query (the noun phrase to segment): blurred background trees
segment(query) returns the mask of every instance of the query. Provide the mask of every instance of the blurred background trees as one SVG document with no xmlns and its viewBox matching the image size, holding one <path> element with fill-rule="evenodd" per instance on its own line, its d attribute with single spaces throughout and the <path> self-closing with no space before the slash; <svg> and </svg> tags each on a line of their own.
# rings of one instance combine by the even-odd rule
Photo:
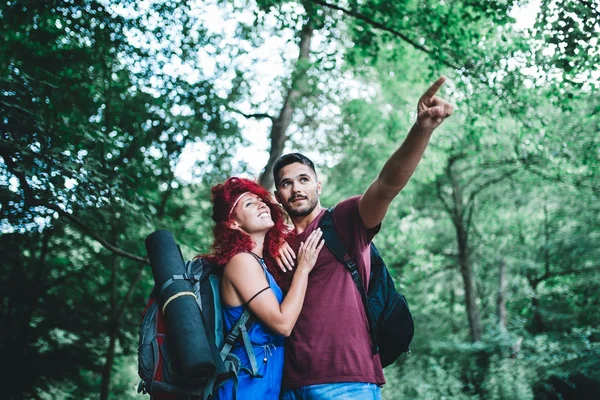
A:
<svg viewBox="0 0 600 400">
<path fill-rule="evenodd" d="M 80 0 L 38 2 L 17 0 L 0 3 L 1 128 L 0 149 L 0 247 L 5 260 L 0 267 L 0 380 L 8 398 L 142 398 L 135 393 L 137 330 L 141 311 L 152 283 L 143 245 L 144 236 L 159 228 L 172 230 L 187 257 L 208 251 L 211 242 L 210 187 L 233 173 L 254 177 L 269 188 L 272 164 L 284 151 L 301 151 L 314 158 L 324 183 L 323 206 L 363 192 L 414 122 L 416 99 L 440 73 L 450 77 L 441 95 L 458 105 L 455 114 L 437 131 L 414 178 L 393 205 L 376 240 L 412 308 L 418 328 L 411 353 L 386 369 L 385 398 L 462 398 L 525 399 L 590 398 L 600 390 L 600 299 L 600 143 L 599 58 L 600 6 L 594 1 L 375 1 L 207 1 L 203 2 Z"/>
</svg>

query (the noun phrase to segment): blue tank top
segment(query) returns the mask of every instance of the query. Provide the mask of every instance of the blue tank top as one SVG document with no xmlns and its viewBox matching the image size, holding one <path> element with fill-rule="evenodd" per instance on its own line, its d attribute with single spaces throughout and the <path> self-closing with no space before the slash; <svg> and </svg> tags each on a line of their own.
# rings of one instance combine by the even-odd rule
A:
<svg viewBox="0 0 600 400">
<path fill-rule="evenodd" d="M 284 337 L 272 331 L 261 320 L 256 320 L 248 332 L 255 356 L 260 377 L 251 377 L 251 366 L 245 349 L 241 343 L 237 342 L 232 349 L 232 353 L 240 359 L 241 367 L 238 377 L 237 399 L 250 399 L 254 398 L 264 400 L 279 399 L 283 370 L 284 352 L 283 347 Z M 222 305 L 226 331 L 230 331 L 241 316 L 244 310 L 244 305 L 230 307 Z M 263 260 L 255 256 L 263 269 L 267 278 L 269 286 L 281 305 L 283 298 L 283 292 L 267 269 Z M 234 385 L 230 381 L 218 390 L 217 399 L 224 400 L 233 398 Z"/>
</svg>

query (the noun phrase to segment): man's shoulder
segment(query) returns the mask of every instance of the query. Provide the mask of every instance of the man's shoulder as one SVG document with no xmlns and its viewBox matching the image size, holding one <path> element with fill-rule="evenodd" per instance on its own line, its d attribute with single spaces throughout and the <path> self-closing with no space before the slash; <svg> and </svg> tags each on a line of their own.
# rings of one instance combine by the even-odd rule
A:
<svg viewBox="0 0 600 400">
<path fill-rule="evenodd" d="M 345 218 L 352 217 L 359 217 L 358 210 L 358 206 L 361 196 L 362 195 L 357 195 L 348 198 L 337 203 L 334 208 L 334 216 L 336 219 L 341 217 Z"/>
<path fill-rule="evenodd" d="M 381 226 L 381 224 L 374 228 L 370 229 L 365 227 L 362 220 L 359 210 L 359 203 L 363 195 L 356 195 L 339 202 L 335 207 L 333 215 L 334 224 L 337 228 L 339 233 L 344 237 L 344 232 L 354 233 L 360 236 L 364 235 L 365 245 L 372 240 L 373 236 L 377 234 Z"/>
</svg>

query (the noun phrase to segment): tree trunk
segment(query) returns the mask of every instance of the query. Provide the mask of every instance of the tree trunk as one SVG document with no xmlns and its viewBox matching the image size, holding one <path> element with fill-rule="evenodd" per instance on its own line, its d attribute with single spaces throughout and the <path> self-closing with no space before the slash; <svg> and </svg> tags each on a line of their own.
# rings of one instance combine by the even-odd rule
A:
<svg viewBox="0 0 600 400">
<path fill-rule="evenodd" d="M 537 296 L 537 286 L 533 287 L 534 293 L 532 297 L 531 302 L 533 312 L 533 316 L 530 330 L 533 335 L 542 333 L 545 329 L 545 325 L 542 314 L 541 315 L 539 300 Z"/>
<path fill-rule="evenodd" d="M 450 213 L 456 232 L 458 252 L 458 260 L 464 287 L 466 308 L 469 324 L 470 337 L 472 342 L 476 342 L 481 340 L 482 330 L 480 317 L 477 305 L 477 300 L 470 256 L 470 252 L 468 240 L 468 227 L 469 216 L 466 215 L 462 192 L 461 188 L 452 170 L 452 165 L 454 161 L 451 158 L 447 167 L 447 174 L 451 181 L 452 187 L 452 208 L 448 210 Z"/>
<path fill-rule="evenodd" d="M 119 304 L 117 291 L 118 283 L 118 278 L 119 254 L 113 252 L 112 257 L 111 291 L 110 293 L 111 315 L 109 333 L 109 344 L 106 353 L 106 360 L 102 372 L 101 389 L 100 400 L 106 400 L 110 392 L 110 387 L 112 376 L 112 369 L 114 362 L 117 336 L 119 332 L 122 317 L 132 298 L 135 288 L 140 281 L 142 277 L 145 264 L 140 265 L 137 275 L 132 281 L 126 294 Z M 173 191 L 170 184 L 161 200 L 158 210 L 158 219 L 162 220 L 165 214 L 166 204 Z M 113 229 L 112 245 L 116 248 L 118 243 L 117 242 L 118 234 Z"/>
<path fill-rule="evenodd" d="M 110 300 L 110 312 L 111 316 L 110 320 L 108 333 L 109 337 L 109 343 L 106 354 L 106 360 L 103 368 L 102 375 L 100 400 L 107 400 L 110 390 L 110 385 L 112 372 L 112 368 L 114 361 L 115 353 L 116 337 L 118 332 L 119 326 L 117 311 L 117 271 L 119 260 L 117 255 L 112 254 Z M 117 235 L 113 231 L 113 244 L 117 246 Z"/>
<path fill-rule="evenodd" d="M 451 329 L 453 333 L 459 333 L 462 327 L 461 325 L 454 316 L 455 312 L 455 306 L 457 302 L 455 287 L 451 287 L 449 290 L 449 311 L 451 318 Z"/>
<path fill-rule="evenodd" d="M 482 330 L 480 316 L 478 310 L 472 268 L 470 261 L 469 252 L 466 239 L 461 239 L 460 234 L 461 229 L 457 229 L 457 233 L 459 236 L 458 245 L 459 243 L 459 264 L 464 286 L 466 307 L 468 316 L 470 336 L 473 343 L 481 340 Z"/>
<path fill-rule="evenodd" d="M 507 325 L 506 295 L 506 264 L 504 259 L 501 259 L 499 267 L 499 287 L 497 301 L 498 324 L 500 332 L 505 332 Z"/>
<path fill-rule="evenodd" d="M 286 132 L 291 122 L 297 101 L 301 98 L 305 90 L 306 73 L 309 67 L 310 46 L 313 35 L 313 28 L 310 18 L 305 24 L 301 32 L 299 55 L 292 78 L 290 88 L 285 98 L 283 106 L 278 117 L 273 119 L 270 135 L 271 142 L 269 159 L 260 176 L 259 182 L 265 189 L 270 189 L 274 186 L 273 175 L 273 168 L 275 163 L 283 153 L 286 142 L 288 138 Z"/>
<path fill-rule="evenodd" d="M 115 348 L 117 341 L 117 335 L 119 332 L 119 325 L 118 321 L 111 321 L 109 332 L 109 341 L 108 348 L 106 351 L 106 361 L 102 370 L 102 380 L 100 388 L 100 399 L 104 400 L 108 399 L 108 395 L 110 392 L 110 384 L 112 377 L 112 367 L 115 361 Z"/>
<path fill-rule="evenodd" d="M 136 286 L 141 280 L 145 266 L 144 264 L 141 265 L 136 276 L 133 280 L 126 294 L 119 305 L 117 301 L 116 284 L 116 265 L 118 261 L 118 255 L 113 255 L 114 259 L 113 264 L 115 267 L 113 274 L 113 289 L 114 296 L 111 296 L 111 303 L 113 312 L 113 316 L 110 322 L 109 337 L 109 344 L 106 355 L 106 361 L 102 371 L 101 394 L 101 400 L 106 400 L 110 391 L 110 385 L 112 377 L 112 367 L 114 363 L 116 342 L 117 336 L 119 332 L 122 317 L 126 309 L 130 303 Z"/>
<path fill-rule="evenodd" d="M 116 340 L 119 329 L 119 325 L 118 321 L 113 320 L 110 325 L 109 334 L 109 345 L 107 351 L 105 364 L 103 368 L 102 374 L 101 389 L 100 400 L 107 400 L 110 392 L 110 386 L 112 374 L 112 367 L 114 363 L 115 354 Z"/>
<path fill-rule="evenodd" d="M 50 252 L 50 242 L 53 232 L 50 228 L 41 232 L 41 243 L 38 261 L 28 260 L 26 265 L 17 265 L 10 270 L 7 282 L 18 282 L 12 289 L 2 293 L 6 295 L 6 317 L 0 321 L 0 325 L 7 333 L 0 338 L 0 382 L 6 397 L 16 397 L 26 392 L 33 396 L 35 376 L 30 373 L 32 368 L 29 355 L 36 338 L 32 321 L 38 309 L 40 300 L 46 295 L 43 287 L 46 269 L 46 260 Z M 12 250 L 23 258 L 23 249 L 17 244 Z M 26 242 L 25 247 L 32 242 Z M 31 292 L 36 295 L 26 295 Z"/>
</svg>

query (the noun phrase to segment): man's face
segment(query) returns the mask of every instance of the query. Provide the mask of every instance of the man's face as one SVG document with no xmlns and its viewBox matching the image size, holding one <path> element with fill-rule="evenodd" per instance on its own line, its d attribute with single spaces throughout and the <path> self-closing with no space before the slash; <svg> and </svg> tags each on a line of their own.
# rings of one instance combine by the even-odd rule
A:
<svg viewBox="0 0 600 400">
<path fill-rule="evenodd" d="M 315 209 L 318 204 L 321 187 L 321 183 L 316 181 L 316 176 L 313 170 L 307 165 L 300 163 L 292 163 L 282 168 L 279 173 L 279 182 L 277 186 L 276 197 L 291 217 L 301 217 L 309 215 Z"/>
</svg>

